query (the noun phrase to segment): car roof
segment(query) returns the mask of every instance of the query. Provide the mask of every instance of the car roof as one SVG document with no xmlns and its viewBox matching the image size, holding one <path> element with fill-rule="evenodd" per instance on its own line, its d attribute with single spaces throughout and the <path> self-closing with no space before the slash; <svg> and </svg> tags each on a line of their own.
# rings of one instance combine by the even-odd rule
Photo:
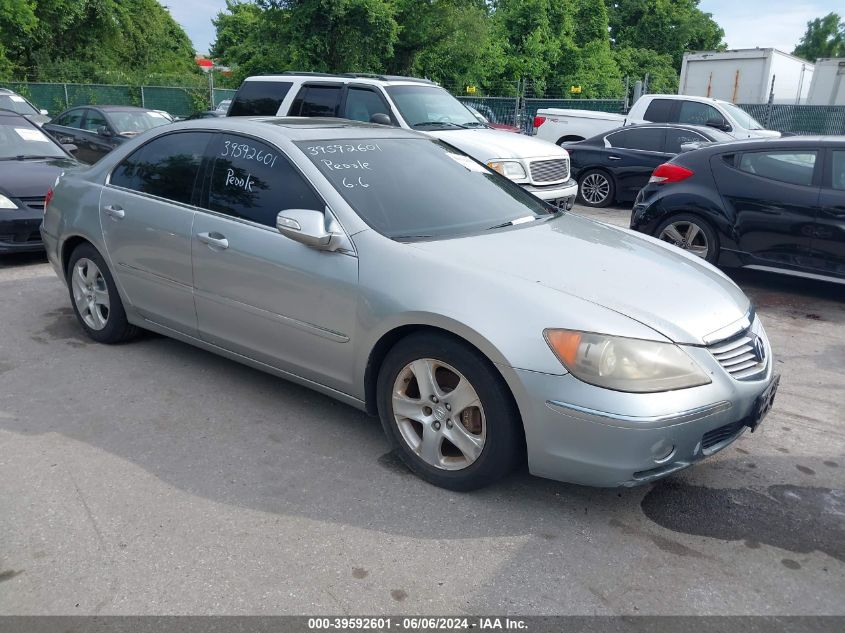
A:
<svg viewBox="0 0 845 633">
<path fill-rule="evenodd" d="M 743 139 L 733 141 L 728 144 L 722 144 L 705 147 L 702 151 L 745 151 L 761 149 L 788 149 L 792 147 L 845 147 L 845 136 L 829 136 L 809 135 L 803 136 L 797 135 L 793 136 L 774 138 Z"/>
<path fill-rule="evenodd" d="M 352 81 L 359 83 L 375 85 L 384 85 L 421 84 L 434 86 L 438 85 L 431 80 L 406 76 L 377 74 L 371 73 L 349 73 L 337 74 L 291 71 L 286 71 L 279 73 L 270 73 L 248 77 L 243 81 L 289 81 L 293 79 L 302 79 L 308 81 L 326 81 L 335 80 L 346 83 Z"/>
<path fill-rule="evenodd" d="M 397 138 L 416 139 L 428 139 L 429 137 L 421 133 L 390 126 L 366 123 L 337 118 L 297 117 L 217 117 L 180 122 L 158 128 L 163 131 L 185 129 L 203 129 L 246 133 L 261 137 L 269 133 L 277 133 L 291 140 L 349 139 Z"/>
</svg>

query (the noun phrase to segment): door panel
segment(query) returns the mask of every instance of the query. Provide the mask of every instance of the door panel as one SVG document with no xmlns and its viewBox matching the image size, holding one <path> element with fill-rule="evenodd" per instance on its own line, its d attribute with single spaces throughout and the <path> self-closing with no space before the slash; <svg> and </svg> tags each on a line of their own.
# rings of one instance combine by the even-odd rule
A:
<svg viewBox="0 0 845 633">
<path fill-rule="evenodd" d="M 291 208 L 325 210 L 325 204 L 279 149 L 257 139 L 228 133 L 219 135 L 209 148 L 209 166 L 203 204 L 210 212 L 199 211 L 194 224 L 192 246 L 196 309 L 201 338 L 211 343 L 348 393 L 352 390 L 353 360 L 352 335 L 356 325 L 358 282 L 358 261 L 353 255 L 316 250 L 282 236 L 274 227 L 278 212 Z"/>
<path fill-rule="evenodd" d="M 733 158 L 737 167 L 720 156 L 714 156 L 711 161 L 715 181 L 734 225 L 738 249 L 762 260 L 800 267 L 806 266 L 810 251 L 810 243 L 818 210 L 820 188 L 815 184 L 813 166 L 810 166 L 809 180 L 804 180 L 807 166 L 789 162 L 793 157 L 784 154 L 807 156 L 816 152 L 796 149 L 788 152 L 749 152 Z M 775 179 L 790 177 L 794 166 L 800 176 L 793 182 Z"/>
<path fill-rule="evenodd" d="M 828 153 L 826 171 L 828 172 L 820 196 L 820 208 L 812 241 L 812 250 L 816 266 L 828 274 L 845 277 L 845 150 L 834 150 Z"/>
<path fill-rule="evenodd" d="M 611 134 L 607 138 L 613 149 L 606 150 L 604 162 L 615 176 L 617 185 L 617 198 L 621 200 L 633 200 L 641 188 L 646 185 L 654 169 L 670 158 L 663 150 L 665 143 L 665 128 L 638 128 L 633 127 Z"/>
</svg>

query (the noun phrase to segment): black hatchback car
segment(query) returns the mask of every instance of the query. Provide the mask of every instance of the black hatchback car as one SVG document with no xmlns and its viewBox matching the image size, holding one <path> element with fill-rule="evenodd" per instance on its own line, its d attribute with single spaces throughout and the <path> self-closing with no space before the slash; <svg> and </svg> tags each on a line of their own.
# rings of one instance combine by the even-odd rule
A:
<svg viewBox="0 0 845 633">
<path fill-rule="evenodd" d="M 24 116 L 8 111 L 0 110 L 0 253 L 10 253 L 43 250 L 43 245 L 39 231 L 43 217 L 46 194 L 62 172 L 80 164 L 67 152 L 76 150 L 73 146 L 63 147 Z"/>
<path fill-rule="evenodd" d="M 777 139 L 739 141 L 724 145 L 715 145 L 682 154 L 655 169 L 648 185 L 638 194 L 631 217 L 631 228 L 655 236 L 720 265 L 770 270 L 801 276 L 845 282 L 845 137 L 803 137 L 797 136 Z"/>
<path fill-rule="evenodd" d="M 629 202 L 634 200 L 640 189 L 646 185 L 654 168 L 683 151 L 686 144 L 707 144 L 717 142 L 728 142 L 734 139 L 727 134 L 711 127 L 665 123 L 628 126 L 617 128 L 580 142 L 566 143 L 562 145 L 570 154 L 571 174 L 579 182 L 579 198 L 584 205 L 592 207 L 604 207 L 615 202 Z"/>
<path fill-rule="evenodd" d="M 127 106 L 105 105 L 78 107 L 66 111 L 42 127 L 61 143 L 71 143 L 78 147 L 77 158 L 86 163 L 94 163 L 117 146 L 145 131 L 172 122 L 165 115 L 159 112 L 142 108 Z"/>
</svg>

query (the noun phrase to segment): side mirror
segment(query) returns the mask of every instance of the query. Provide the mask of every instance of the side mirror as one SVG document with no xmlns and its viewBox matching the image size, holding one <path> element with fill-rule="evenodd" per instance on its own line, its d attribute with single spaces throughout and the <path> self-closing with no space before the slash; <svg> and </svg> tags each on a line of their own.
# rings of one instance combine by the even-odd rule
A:
<svg viewBox="0 0 845 633">
<path fill-rule="evenodd" d="M 45 109 L 40 109 L 39 113 L 42 115 L 47 116 L 49 115 L 49 111 Z"/>
<path fill-rule="evenodd" d="M 97 128 L 97 134 L 101 136 L 107 137 L 111 137 L 112 133 L 111 132 L 107 126 L 101 126 Z"/>
<path fill-rule="evenodd" d="M 72 155 L 76 155 L 78 151 L 78 147 L 74 144 L 70 143 L 62 143 L 62 146 L 65 150 L 66 151 Z"/>
<path fill-rule="evenodd" d="M 717 118 L 713 118 L 706 121 L 706 126 L 721 130 L 726 132 L 732 129 L 730 125 L 723 119 Z"/>
<path fill-rule="evenodd" d="M 344 234 L 330 232 L 326 227 L 326 217 L 323 212 L 311 209 L 288 209 L 278 213 L 276 223 L 278 231 L 283 235 L 293 240 L 319 250 L 335 251 L 342 245 Z"/>
<path fill-rule="evenodd" d="M 370 118 L 370 123 L 382 125 L 392 126 L 393 124 L 388 114 L 382 113 L 374 113 Z"/>
</svg>

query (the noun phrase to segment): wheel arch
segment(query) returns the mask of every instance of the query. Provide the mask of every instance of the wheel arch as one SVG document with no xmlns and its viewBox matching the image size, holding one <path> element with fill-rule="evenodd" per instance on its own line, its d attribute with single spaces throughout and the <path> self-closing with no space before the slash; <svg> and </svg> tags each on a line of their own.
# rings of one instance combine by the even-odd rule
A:
<svg viewBox="0 0 845 633">
<path fill-rule="evenodd" d="M 87 243 L 96 249 L 96 247 L 91 240 L 81 235 L 75 234 L 64 239 L 60 247 L 59 254 L 62 270 L 62 272 L 65 278 L 67 277 L 69 260 L 75 249 L 79 246 Z"/>
</svg>

